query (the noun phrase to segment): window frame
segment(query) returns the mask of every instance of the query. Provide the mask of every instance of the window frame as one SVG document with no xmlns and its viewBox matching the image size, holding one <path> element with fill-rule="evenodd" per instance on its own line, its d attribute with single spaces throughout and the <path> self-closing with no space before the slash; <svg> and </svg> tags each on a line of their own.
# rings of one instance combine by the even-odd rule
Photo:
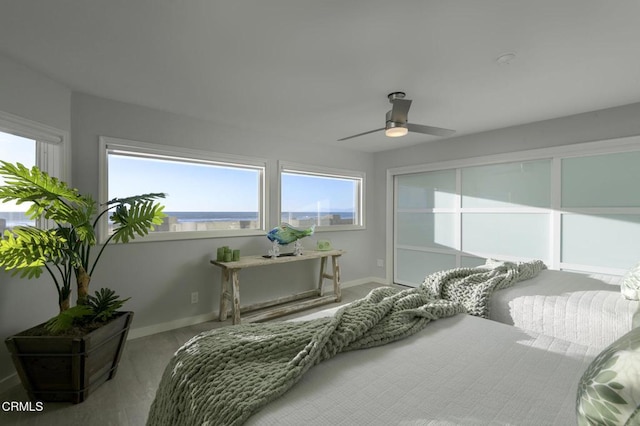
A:
<svg viewBox="0 0 640 426">
<path fill-rule="evenodd" d="M 285 161 L 278 161 L 278 188 L 277 211 L 278 225 L 282 216 L 282 173 L 294 173 L 303 175 L 355 180 L 358 181 L 357 210 L 357 216 L 355 213 L 353 218 L 357 218 L 357 224 L 335 225 L 317 225 L 314 232 L 326 232 L 356 230 L 362 230 L 366 229 L 365 216 L 366 173 L 360 171 L 341 169 L 310 165 Z"/>
<path fill-rule="evenodd" d="M 177 160 L 184 159 L 186 162 L 227 166 L 259 170 L 260 174 L 259 195 L 260 220 L 257 229 L 241 229 L 167 232 L 150 232 L 147 236 L 136 238 L 132 242 L 170 241 L 194 239 L 245 236 L 265 235 L 268 221 L 268 197 L 267 160 L 258 158 L 232 155 L 172 146 L 160 145 L 112 137 L 100 136 L 99 161 L 99 202 L 104 203 L 108 201 L 108 184 L 109 180 L 108 159 L 110 151 L 119 151 L 135 153 L 152 158 L 155 156 L 160 157 L 167 157 Z M 99 242 L 103 244 L 108 235 L 108 218 L 106 214 L 98 225 Z"/>
<path fill-rule="evenodd" d="M 69 133 L 65 131 L 34 121 L 1 111 L 0 112 L 0 131 L 36 141 L 36 166 L 49 174 L 49 175 L 68 182 L 70 181 L 70 166 Z"/>
<path fill-rule="evenodd" d="M 44 172 L 65 182 L 70 183 L 71 174 L 70 172 L 71 168 L 69 142 L 69 132 L 38 122 L 2 111 L 0 111 L 0 131 L 6 133 L 21 137 L 35 141 L 35 165 Z M 49 228 L 54 226 L 54 221 L 38 218 L 34 226 L 41 228 Z"/>
</svg>

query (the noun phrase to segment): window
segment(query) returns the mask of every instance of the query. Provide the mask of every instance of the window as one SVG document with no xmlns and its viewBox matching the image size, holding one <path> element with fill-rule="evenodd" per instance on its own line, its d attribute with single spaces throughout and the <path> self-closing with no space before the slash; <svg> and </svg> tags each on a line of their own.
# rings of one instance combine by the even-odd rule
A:
<svg viewBox="0 0 640 426">
<path fill-rule="evenodd" d="M 103 158 L 101 164 L 103 168 L 101 201 L 146 193 L 161 192 L 167 194 L 160 202 L 165 206 L 164 211 L 167 215 L 162 225 L 155 228 L 146 239 L 158 240 L 265 234 L 265 162 L 237 157 L 223 156 L 205 152 L 159 146 L 109 138 L 101 138 Z M 111 231 L 106 220 L 102 227 L 103 236 Z"/>
<path fill-rule="evenodd" d="M 36 164 L 36 141 L 0 131 L 0 158 L 4 161 L 12 163 L 21 163 L 25 166 L 30 168 Z M 14 202 L 0 203 L 0 232 L 4 233 L 4 229 L 10 229 L 18 225 L 35 225 L 35 221 L 28 218 L 25 213 L 29 206 L 25 203 L 18 205 Z M 4 178 L 0 175 L 0 186 L 4 184 Z"/>
<path fill-rule="evenodd" d="M 391 214 L 393 233 L 394 282 L 413 286 L 419 285 L 427 274 L 448 268 L 477 266 L 490 257 L 508 260 L 541 259 L 552 269 L 621 275 L 635 264 L 640 247 L 640 198 L 636 186 L 640 178 L 640 137 L 632 137 L 618 140 L 597 142 L 428 165 L 400 168 L 389 172 L 393 179 L 394 199 Z"/>
<path fill-rule="evenodd" d="M 563 230 L 560 249 L 561 265 L 568 269 L 584 269 L 586 265 L 593 265 L 605 268 L 616 268 L 625 271 L 637 262 L 640 237 L 640 196 L 637 188 L 640 177 L 640 171 L 637 165 L 640 160 L 640 150 L 626 152 L 608 153 L 596 155 L 583 155 L 561 159 L 561 203 L 562 209 L 560 221 Z"/>
<path fill-rule="evenodd" d="M 363 196 L 364 192 L 364 173 L 336 170 L 291 164 L 280 163 L 280 214 L 281 222 L 285 222 L 295 227 L 308 227 L 316 224 L 316 230 L 329 230 L 360 229 L 364 228 Z"/>
<path fill-rule="evenodd" d="M 42 170 L 58 178 L 67 180 L 68 176 L 64 173 L 65 169 L 65 146 L 68 139 L 65 132 L 6 113 L 0 112 L 0 159 L 12 163 L 20 163 L 29 168 L 36 165 Z M 26 217 L 25 213 L 29 206 L 25 203 L 18 205 L 12 202 L 0 203 L 0 236 L 6 230 L 18 225 L 42 225 Z M 0 186 L 5 182 L 0 176 Z"/>
</svg>

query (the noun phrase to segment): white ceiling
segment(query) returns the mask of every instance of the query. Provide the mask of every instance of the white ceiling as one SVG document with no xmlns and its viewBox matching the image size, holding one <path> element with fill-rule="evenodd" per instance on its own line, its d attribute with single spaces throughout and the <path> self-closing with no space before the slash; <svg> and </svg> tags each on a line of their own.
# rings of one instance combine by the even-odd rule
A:
<svg viewBox="0 0 640 426">
<path fill-rule="evenodd" d="M 455 129 L 461 135 L 632 103 L 640 102 L 640 0 L 350 0 L 334 1 L 312 0 L 0 0 L 0 52 L 80 92 L 193 116 L 282 137 L 292 143 L 337 145 L 372 152 L 432 141 L 437 137 L 413 134 L 392 140 L 379 133 L 341 142 L 335 139 L 384 126 L 384 114 L 390 107 L 385 96 L 392 91 L 404 90 L 413 102 L 409 122 Z M 510 64 L 500 65 L 495 59 L 505 52 L 514 52 L 517 56 Z"/>
</svg>

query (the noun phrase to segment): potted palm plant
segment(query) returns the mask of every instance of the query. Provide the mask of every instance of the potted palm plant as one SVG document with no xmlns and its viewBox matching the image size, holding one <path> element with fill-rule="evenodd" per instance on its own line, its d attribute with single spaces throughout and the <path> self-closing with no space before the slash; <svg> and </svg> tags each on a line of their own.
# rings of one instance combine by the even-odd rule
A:
<svg viewBox="0 0 640 426">
<path fill-rule="evenodd" d="M 19 226 L 6 230 L 0 240 L 0 267 L 27 279 L 40 277 L 46 270 L 57 290 L 59 314 L 47 322 L 10 337 L 5 340 L 21 380 L 31 399 L 35 401 L 60 401 L 81 402 L 98 386 L 114 376 L 132 318 L 133 313 L 119 310 L 127 299 L 121 299 L 112 289 L 102 288 L 92 296 L 88 291 L 92 274 L 108 243 L 126 243 L 138 236 L 144 236 L 164 219 L 163 206 L 156 201 L 166 195 L 159 193 L 152 193 L 123 198 L 115 198 L 100 206 L 89 196 L 83 195 L 63 182 L 34 167 L 28 168 L 19 163 L 13 164 L 0 160 L 0 174 L 5 182 L 0 188 L 0 201 L 29 205 L 26 214 L 32 220 L 41 219 L 51 227 Z M 91 250 L 98 245 L 96 228 L 101 218 L 108 215 L 113 229 L 95 254 Z M 77 298 L 75 306 L 70 305 L 74 281 L 77 289 Z"/>
</svg>

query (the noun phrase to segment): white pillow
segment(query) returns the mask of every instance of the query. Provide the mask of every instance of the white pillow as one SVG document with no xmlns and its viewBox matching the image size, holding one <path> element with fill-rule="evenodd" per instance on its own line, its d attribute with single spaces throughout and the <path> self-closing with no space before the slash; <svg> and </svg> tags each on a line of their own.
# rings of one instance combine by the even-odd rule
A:
<svg viewBox="0 0 640 426">
<path fill-rule="evenodd" d="M 640 262 L 628 271 L 622 279 L 621 284 L 621 291 L 624 297 L 630 300 L 640 300 Z"/>
</svg>

